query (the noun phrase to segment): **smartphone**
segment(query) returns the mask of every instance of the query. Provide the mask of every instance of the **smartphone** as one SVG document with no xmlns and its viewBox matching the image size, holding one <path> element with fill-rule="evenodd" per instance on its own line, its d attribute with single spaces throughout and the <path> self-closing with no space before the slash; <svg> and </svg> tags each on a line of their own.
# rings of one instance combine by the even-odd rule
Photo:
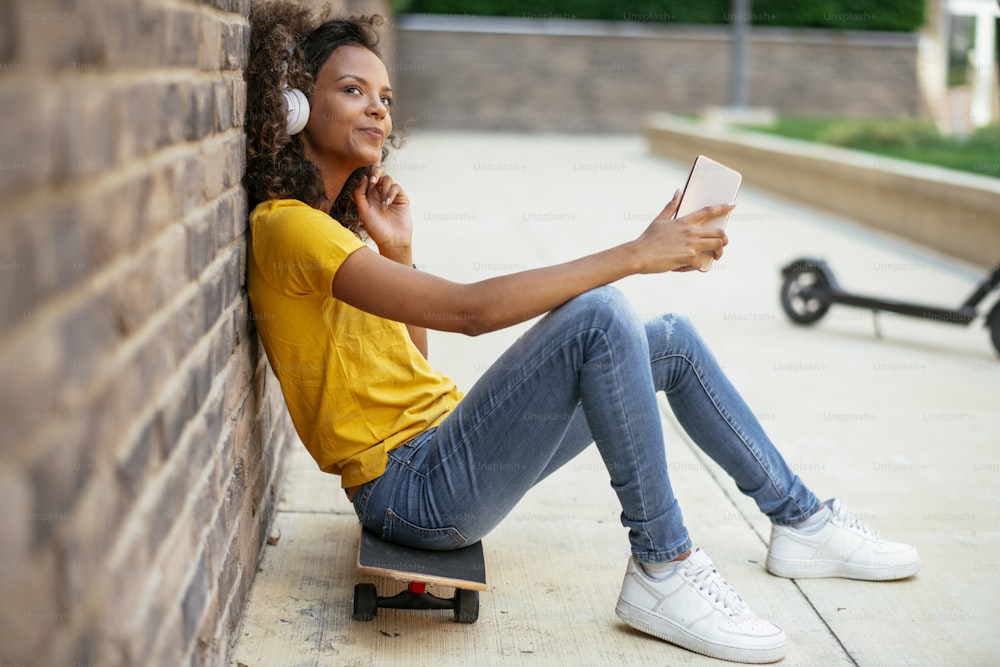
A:
<svg viewBox="0 0 1000 667">
<path fill-rule="evenodd" d="M 703 155 L 697 155 L 682 193 L 680 202 L 674 218 L 682 217 L 704 207 L 735 202 L 742 180 L 741 173 Z M 700 264 L 694 267 L 703 272 L 709 270 L 714 260 L 712 253 L 706 252 Z M 710 227 L 725 229 L 729 217 L 728 213 L 707 223 Z"/>
</svg>

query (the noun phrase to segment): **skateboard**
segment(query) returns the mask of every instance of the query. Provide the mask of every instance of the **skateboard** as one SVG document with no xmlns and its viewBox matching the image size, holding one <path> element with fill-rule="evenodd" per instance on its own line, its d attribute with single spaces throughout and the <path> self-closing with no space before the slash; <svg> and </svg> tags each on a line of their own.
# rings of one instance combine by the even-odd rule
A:
<svg viewBox="0 0 1000 667">
<path fill-rule="evenodd" d="M 357 583 L 354 589 L 353 620 L 370 621 L 376 617 L 378 608 L 411 609 L 421 610 L 434 609 L 452 609 L 457 623 L 475 623 L 479 614 L 479 591 L 486 590 L 485 565 L 482 542 L 478 542 L 460 549 L 448 551 L 434 551 L 411 548 L 384 541 L 376 534 L 362 527 L 358 556 L 359 573 L 396 579 L 409 583 L 406 590 L 390 597 L 379 596 L 376 585 L 369 583 Z M 425 590 L 429 584 L 456 588 L 452 598 L 439 597 Z"/>
</svg>

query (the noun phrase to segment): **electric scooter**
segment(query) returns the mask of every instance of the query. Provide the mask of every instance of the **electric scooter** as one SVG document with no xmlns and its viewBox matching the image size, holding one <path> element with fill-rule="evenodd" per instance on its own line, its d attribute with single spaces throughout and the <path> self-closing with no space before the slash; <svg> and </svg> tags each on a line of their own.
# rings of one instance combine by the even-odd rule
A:
<svg viewBox="0 0 1000 667">
<path fill-rule="evenodd" d="M 872 310 L 875 315 L 880 311 L 888 312 L 956 325 L 968 325 L 978 316 L 977 307 L 994 290 L 1000 286 L 1000 263 L 982 279 L 973 292 L 957 309 L 951 309 L 850 293 L 841 288 L 832 271 L 824 260 L 812 258 L 799 258 L 782 268 L 783 281 L 780 294 L 782 307 L 787 316 L 796 324 L 809 325 L 819 321 L 827 312 L 832 304 L 839 304 Z M 984 326 L 990 330 L 993 347 L 1000 353 L 1000 301 L 997 301 L 985 317 Z"/>
</svg>

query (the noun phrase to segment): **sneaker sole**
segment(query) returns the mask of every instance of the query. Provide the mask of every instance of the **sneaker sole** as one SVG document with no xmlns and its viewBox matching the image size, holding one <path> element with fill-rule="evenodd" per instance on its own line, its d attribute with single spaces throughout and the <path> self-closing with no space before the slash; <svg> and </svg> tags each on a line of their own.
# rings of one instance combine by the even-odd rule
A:
<svg viewBox="0 0 1000 667">
<path fill-rule="evenodd" d="M 765 563 L 766 570 L 775 576 L 798 579 L 809 578 L 831 578 L 835 577 L 869 581 L 886 581 L 907 578 L 917 573 L 921 567 L 919 561 L 877 568 L 850 564 L 837 561 L 779 559 L 768 556 Z"/>
<path fill-rule="evenodd" d="M 756 649 L 732 647 L 711 642 L 700 637 L 664 618 L 657 616 L 619 599 L 616 609 L 617 616 L 628 625 L 640 631 L 699 654 L 734 662 L 759 664 L 777 662 L 785 656 L 787 645 L 787 640 L 773 646 Z"/>
</svg>

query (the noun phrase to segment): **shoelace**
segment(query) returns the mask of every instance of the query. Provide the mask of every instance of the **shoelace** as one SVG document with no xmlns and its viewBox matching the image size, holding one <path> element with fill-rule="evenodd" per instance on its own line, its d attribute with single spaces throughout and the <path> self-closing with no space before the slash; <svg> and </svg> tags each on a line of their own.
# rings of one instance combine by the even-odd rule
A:
<svg viewBox="0 0 1000 667">
<path fill-rule="evenodd" d="M 877 531 L 867 525 L 858 517 L 848 510 L 848 508 L 843 503 L 838 501 L 830 508 L 834 512 L 834 517 L 848 528 L 872 537 L 877 540 L 881 539 Z"/>
<path fill-rule="evenodd" d="M 739 612 L 744 605 L 743 599 L 728 583 L 716 569 L 711 560 L 706 558 L 703 562 L 695 563 L 689 563 L 684 569 L 685 573 L 700 590 L 705 592 L 707 597 L 717 603 L 721 603 L 723 608 L 728 611 Z"/>
</svg>

